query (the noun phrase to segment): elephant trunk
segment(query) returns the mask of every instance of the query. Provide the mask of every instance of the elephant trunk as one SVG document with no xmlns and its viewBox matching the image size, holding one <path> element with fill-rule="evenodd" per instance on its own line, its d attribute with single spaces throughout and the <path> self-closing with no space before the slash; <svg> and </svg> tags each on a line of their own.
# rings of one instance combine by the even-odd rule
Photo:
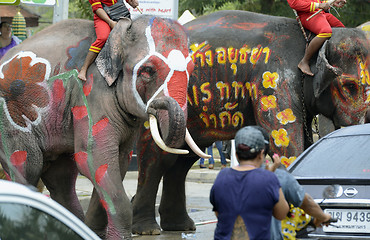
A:
<svg viewBox="0 0 370 240">
<path fill-rule="evenodd" d="M 148 108 L 148 112 L 157 118 L 161 136 L 166 146 L 177 148 L 183 146 L 184 142 L 186 130 L 186 121 L 184 113 L 177 102 L 171 97 L 161 97 L 152 101 Z"/>
<path fill-rule="evenodd" d="M 151 133 L 154 140 L 159 147 L 163 150 L 171 153 L 178 154 L 186 154 L 190 153 L 187 150 L 177 149 L 176 148 L 183 146 L 185 138 L 188 144 L 193 151 L 199 156 L 205 158 L 209 158 L 212 156 L 203 153 L 193 140 L 186 127 L 186 120 L 185 115 L 183 111 L 177 102 L 171 97 L 162 97 L 156 99 L 151 102 L 149 107 L 147 111 L 149 115 L 149 120 Z"/>
</svg>

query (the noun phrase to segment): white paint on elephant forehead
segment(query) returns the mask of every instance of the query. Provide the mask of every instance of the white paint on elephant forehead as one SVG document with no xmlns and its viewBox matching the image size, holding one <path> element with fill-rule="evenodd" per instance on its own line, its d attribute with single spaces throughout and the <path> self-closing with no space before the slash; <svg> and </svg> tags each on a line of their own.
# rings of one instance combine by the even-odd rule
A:
<svg viewBox="0 0 370 240">
<path fill-rule="evenodd" d="M 136 64 L 134 68 L 132 80 L 133 91 L 136 99 L 137 99 L 138 103 L 146 112 L 150 104 L 159 94 L 163 89 L 165 95 L 169 96 L 167 85 L 173 75 L 174 71 L 181 71 L 181 72 L 185 71 L 187 75 L 187 82 L 189 79 L 189 74 L 187 70 L 188 63 L 192 60 L 188 54 L 187 59 L 180 50 L 174 49 L 169 53 L 168 58 L 164 57 L 161 53 L 157 52 L 155 48 L 155 43 L 151 33 L 151 27 L 150 25 L 146 27 L 145 33 L 149 48 L 149 54 Z M 148 60 L 152 56 L 156 56 L 162 60 L 166 64 L 167 64 L 170 69 L 170 71 L 167 76 L 163 84 L 162 84 L 148 101 L 145 105 L 136 89 L 137 73 L 143 63 Z"/>
<path fill-rule="evenodd" d="M 145 33 L 149 47 L 149 54 L 151 54 L 155 52 L 155 43 L 153 38 L 151 34 L 151 27 L 150 25 L 146 27 Z"/>
<path fill-rule="evenodd" d="M 170 69 L 178 71 L 186 71 L 187 63 L 186 65 L 186 60 L 182 52 L 178 50 L 173 50 L 169 53 L 168 58 L 168 60 Z"/>
</svg>

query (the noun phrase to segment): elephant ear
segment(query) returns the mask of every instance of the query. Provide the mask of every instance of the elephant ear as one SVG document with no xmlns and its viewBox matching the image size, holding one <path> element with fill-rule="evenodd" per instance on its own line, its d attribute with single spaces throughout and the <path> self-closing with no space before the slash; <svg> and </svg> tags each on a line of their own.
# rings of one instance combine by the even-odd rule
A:
<svg viewBox="0 0 370 240">
<path fill-rule="evenodd" d="M 325 41 L 325 42 L 321 48 L 318 55 L 316 65 L 317 72 L 314 77 L 313 82 L 313 89 L 315 98 L 318 98 L 322 92 L 326 89 L 337 76 L 341 75 L 343 71 L 339 68 L 330 65 L 327 59 L 327 54 L 326 54 L 329 50 L 329 46 L 328 41 Z"/>
<path fill-rule="evenodd" d="M 122 69 L 123 62 L 122 58 L 123 54 L 123 41 L 128 29 L 131 25 L 132 21 L 128 18 L 121 18 L 111 32 L 107 41 L 102 49 L 98 55 L 96 59 L 96 65 L 99 71 L 105 79 L 110 87 L 118 77 L 123 68 Z"/>
</svg>

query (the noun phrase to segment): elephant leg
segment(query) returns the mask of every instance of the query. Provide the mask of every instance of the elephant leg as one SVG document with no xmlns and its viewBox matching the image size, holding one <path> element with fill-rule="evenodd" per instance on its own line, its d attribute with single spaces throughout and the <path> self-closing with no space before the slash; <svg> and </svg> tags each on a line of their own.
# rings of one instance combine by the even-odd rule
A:
<svg viewBox="0 0 370 240">
<path fill-rule="evenodd" d="M 121 179 L 121 177 L 118 166 L 114 166 L 114 164 L 110 167 L 104 164 L 95 170 L 95 179 L 90 179 L 94 186 L 94 190 L 87 216 L 87 225 L 101 235 L 101 229 L 106 221 L 107 222 L 106 226 L 105 239 L 131 239 L 132 219 L 132 209 L 131 204 L 125 192 Z M 106 214 L 106 219 L 101 208 L 102 206 Z M 92 218 L 97 218 L 96 220 Z M 98 218 L 102 217 L 102 219 Z"/>
<path fill-rule="evenodd" d="M 29 184 L 37 187 L 38 182 L 43 168 L 43 155 L 41 151 L 37 146 L 36 139 L 28 139 L 26 146 L 23 141 L 14 142 L 8 152 L 10 156 L 7 162 L 4 158 L 1 160 L 3 167 L 9 177 L 14 181 L 23 184 Z"/>
<path fill-rule="evenodd" d="M 150 156 L 151 161 L 145 162 L 141 162 L 142 156 L 139 154 L 140 152 L 145 153 L 150 151 L 138 151 L 138 158 L 140 163 L 138 184 L 136 194 L 132 200 L 133 212 L 133 225 L 132 232 L 136 234 L 149 235 L 156 235 L 160 234 L 161 229 L 156 221 L 155 216 L 155 208 L 156 198 L 160 181 L 163 175 L 164 171 L 163 160 L 159 156 L 158 152 L 151 151 L 152 155 Z"/>
<path fill-rule="evenodd" d="M 89 206 L 86 215 L 85 222 L 100 238 L 105 239 L 105 232 L 107 225 L 107 216 L 106 212 L 102 206 L 100 200 L 100 198 L 94 187 L 92 194 L 89 204 Z"/>
<path fill-rule="evenodd" d="M 176 162 L 174 166 L 166 172 L 163 178 L 163 189 L 161 201 L 159 209 L 161 224 L 162 229 L 168 231 L 192 231 L 196 229 L 194 222 L 189 216 L 186 210 L 185 182 L 187 173 L 197 159 L 189 158 L 179 157 Z"/>
<path fill-rule="evenodd" d="M 43 182 L 49 191 L 51 198 L 59 203 L 70 211 L 75 215 L 82 220 L 84 220 L 84 215 L 83 210 L 77 196 L 75 188 L 76 181 L 78 173 L 75 162 L 69 155 L 63 155 L 58 157 L 56 160 L 47 162 L 49 163 L 46 171 L 42 173 L 41 178 Z"/>
</svg>

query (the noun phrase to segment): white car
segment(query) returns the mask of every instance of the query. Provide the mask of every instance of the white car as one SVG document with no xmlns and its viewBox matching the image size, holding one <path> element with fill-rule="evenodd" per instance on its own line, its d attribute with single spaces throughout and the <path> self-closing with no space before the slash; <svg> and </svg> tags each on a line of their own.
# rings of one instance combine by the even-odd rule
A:
<svg viewBox="0 0 370 240">
<path fill-rule="evenodd" d="M 62 206 L 50 198 L 40 193 L 33 190 L 34 188 L 25 186 L 14 182 L 4 180 L 0 180 L 0 240 L 13 240 L 17 239 L 34 240 L 46 239 L 61 240 L 102 240 L 78 218 Z"/>
<path fill-rule="evenodd" d="M 370 239 L 370 123 L 338 129 L 323 137 L 306 150 L 288 167 L 288 171 L 292 174 L 305 189 L 305 191 L 311 195 L 324 211 L 330 214 L 338 221 L 332 224 L 308 232 L 307 237 L 317 239 Z"/>
</svg>

